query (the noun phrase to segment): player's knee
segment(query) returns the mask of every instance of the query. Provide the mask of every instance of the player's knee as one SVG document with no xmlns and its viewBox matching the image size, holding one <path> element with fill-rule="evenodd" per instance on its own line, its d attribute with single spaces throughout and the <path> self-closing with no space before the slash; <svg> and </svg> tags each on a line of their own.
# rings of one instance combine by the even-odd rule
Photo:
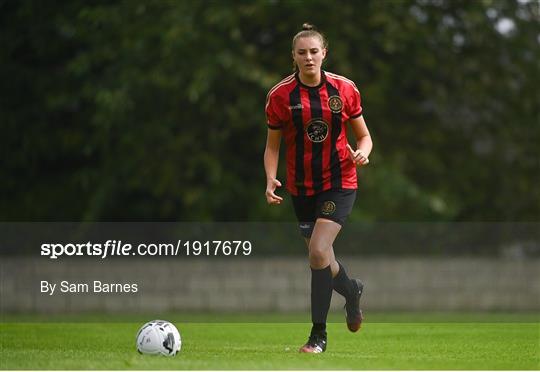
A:
<svg viewBox="0 0 540 372">
<path fill-rule="evenodd" d="M 317 242 L 312 240 L 309 245 L 309 255 L 310 263 L 312 267 L 317 266 L 315 267 L 320 267 L 324 265 L 324 267 L 328 265 L 330 257 L 329 256 L 329 250 L 323 245 Z"/>
<path fill-rule="evenodd" d="M 329 262 L 327 258 L 320 256 L 318 256 L 310 255 L 309 262 L 311 268 L 314 269 L 321 269 L 325 268 L 329 266 Z"/>
</svg>

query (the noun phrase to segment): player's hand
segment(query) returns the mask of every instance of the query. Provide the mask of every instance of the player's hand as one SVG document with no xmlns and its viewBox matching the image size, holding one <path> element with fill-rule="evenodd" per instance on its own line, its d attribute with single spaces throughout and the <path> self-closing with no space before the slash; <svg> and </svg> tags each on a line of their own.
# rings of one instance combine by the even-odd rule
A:
<svg viewBox="0 0 540 372">
<path fill-rule="evenodd" d="M 282 186 L 280 181 L 276 179 L 268 179 L 267 182 L 266 193 L 265 193 L 268 204 L 280 204 L 283 200 L 283 198 L 275 194 L 275 191 L 277 187 L 281 187 Z"/>
<path fill-rule="evenodd" d="M 351 146 L 347 143 L 347 150 L 348 148 L 350 158 L 356 166 L 363 166 L 368 164 L 369 163 L 369 159 L 368 158 L 361 150 L 357 149 L 358 150 L 353 150 Z"/>
</svg>

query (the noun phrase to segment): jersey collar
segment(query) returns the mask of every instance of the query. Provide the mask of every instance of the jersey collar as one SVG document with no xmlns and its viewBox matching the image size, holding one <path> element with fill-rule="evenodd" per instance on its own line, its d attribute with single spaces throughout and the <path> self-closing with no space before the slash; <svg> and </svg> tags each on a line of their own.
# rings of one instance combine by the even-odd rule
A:
<svg viewBox="0 0 540 372">
<path fill-rule="evenodd" d="M 325 85 L 326 79 L 325 71 L 323 70 L 321 70 L 321 82 L 316 86 L 309 86 L 302 83 L 299 77 L 299 72 L 296 72 L 295 74 L 295 78 L 299 85 L 307 89 L 314 89 L 314 90 L 318 89 L 323 86 L 324 83 Z"/>
</svg>

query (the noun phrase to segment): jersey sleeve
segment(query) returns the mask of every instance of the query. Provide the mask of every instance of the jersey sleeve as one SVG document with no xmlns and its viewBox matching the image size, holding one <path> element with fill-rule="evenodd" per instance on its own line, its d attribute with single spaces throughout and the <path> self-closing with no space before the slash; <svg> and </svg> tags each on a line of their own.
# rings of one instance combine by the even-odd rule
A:
<svg viewBox="0 0 540 372">
<path fill-rule="evenodd" d="M 353 119 L 362 116 L 361 96 L 359 91 L 353 82 L 352 85 L 350 85 L 347 93 L 348 111 L 349 118 Z"/>
<path fill-rule="evenodd" d="M 285 116 L 283 112 L 283 105 L 280 101 L 280 97 L 274 92 L 273 94 L 269 94 L 267 98 L 265 109 L 267 124 L 268 128 L 273 129 L 281 129 L 285 121 Z"/>
</svg>

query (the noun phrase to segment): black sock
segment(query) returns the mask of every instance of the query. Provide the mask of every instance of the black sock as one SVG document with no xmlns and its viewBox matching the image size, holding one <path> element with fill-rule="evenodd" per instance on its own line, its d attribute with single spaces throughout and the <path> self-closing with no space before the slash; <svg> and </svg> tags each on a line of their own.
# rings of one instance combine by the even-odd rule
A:
<svg viewBox="0 0 540 372">
<path fill-rule="evenodd" d="M 354 289 L 353 285 L 344 268 L 340 262 L 338 261 L 339 266 L 339 270 L 337 274 L 333 279 L 333 289 L 338 293 L 346 298 L 350 296 L 350 295 L 354 293 Z"/>
<path fill-rule="evenodd" d="M 313 326 L 313 330 L 323 333 L 326 328 L 326 320 L 330 305 L 332 293 L 332 275 L 330 265 L 323 269 L 311 269 L 312 274 L 311 287 L 311 310 Z"/>
<path fill-rule="evenodd" d="M 326 332 L 326 323 L 314 323 L 311 330 L 311 334 L 325 334 Z"/>
</svg>

